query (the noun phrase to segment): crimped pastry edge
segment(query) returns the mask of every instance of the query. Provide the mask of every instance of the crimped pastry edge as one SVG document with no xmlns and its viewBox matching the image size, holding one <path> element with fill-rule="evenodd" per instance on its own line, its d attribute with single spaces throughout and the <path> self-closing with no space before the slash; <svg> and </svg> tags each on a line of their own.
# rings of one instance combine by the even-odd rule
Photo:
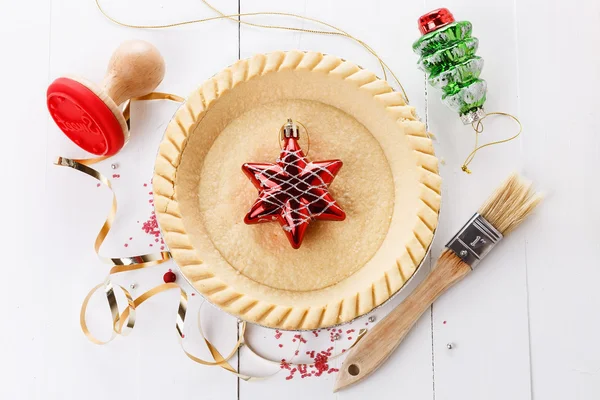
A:
<svg viewBox="0 0 600 400">
<path fill-rule="evenodd" d="M 184 274 L 187 268 L 194 267 L 196 279 L 191 282 L 197 290 L 211 302 L 227 312 L 247 321 L 274 328 L 294 330 L 304 330 L 336 325 L 350 321 L 380 305 L 396 293 L 408 281 L 424 258 L 433 238 L 433 234 L 437 225 L 441 198 L 441 179 L 438 173 L 438 163 L 431 140 L 427 135 L 424 124 L 417 120 L 413 107 L 407 105 L 400 93 L 393 91 L 388 83 L 354 64 L 334 56 L 313 52 L 290 51 L 286 52 L 279 51 L 267 54 L 258 54 L 248 59 L 238 61 L 206 81 L 199 89 L 195 90 L 177 112 L 169 124 L 158 151 L 153 179 L 154 204 L 158 221 L 173 258 Z M 319 307 L 296 307 L 276 305 L 240 292 L 231 287 L 214 274 L 209 265 L 204 264 L 186 233 L 175 192 L 176 173 L 189 136 L 195 125 L 219 97 L 239 84 L 257 76 L 277 71 L 290 69 L 313 70 L 334 74 L 359 84 L 359 89 L 369 92 L 401 126 L 415 155 L 421 188 L 421 204 L 416 225 L 413 229 L 413 238 L 405 245 L 405 250 L 381 276 L 374 278 L 372 284 L 355 294 Z"/>
</svg>

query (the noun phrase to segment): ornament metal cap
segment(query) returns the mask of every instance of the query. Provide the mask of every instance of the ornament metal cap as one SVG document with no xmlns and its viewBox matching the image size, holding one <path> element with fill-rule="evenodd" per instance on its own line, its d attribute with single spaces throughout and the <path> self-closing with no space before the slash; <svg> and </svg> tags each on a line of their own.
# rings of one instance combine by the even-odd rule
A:
<svg viewBox="0 0 600 400">
<path fill-rule="evenodd" d="M 463 114 L 460 115 L 461 120 L 465 126 L 466 125 L 471 124 L 480 120 L 486 115 L 485 111 L 482 106 L 478 108 L 473 110 L 468 111 L 467 113 Z"/>
<path fill-rule="evenodd" d="M 446 8 L 439 8 L 421 16 L 418 20 L 418 26 L 421 33 L 423 35 L 436 30 L 455 21 L 452 13 Z"/>
<path fill-rule="evenodd" d="M 292 137 L 298 139 L 299 137 L 299 130 L 297 125 L 292 122 L 294 121 L 290 118 L 288 118 L 287 122 L 284 126 L 284 138 L 288 138 Z"/>
</svg>

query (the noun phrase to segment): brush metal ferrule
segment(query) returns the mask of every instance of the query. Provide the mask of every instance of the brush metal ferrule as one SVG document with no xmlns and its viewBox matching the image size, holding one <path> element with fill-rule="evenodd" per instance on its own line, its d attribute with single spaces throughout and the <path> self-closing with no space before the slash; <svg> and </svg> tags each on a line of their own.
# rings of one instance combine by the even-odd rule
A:
<svg viewBox="0 0 600 400">
<path fill-rule="evenodd" d="M 469 220 L 448 243 L 446 247 L 452 250 L 459 257 L 473 269 L 493 248 L 504 236 L 490 223 L 483 217 L 476 212 Z"/>
</svg>

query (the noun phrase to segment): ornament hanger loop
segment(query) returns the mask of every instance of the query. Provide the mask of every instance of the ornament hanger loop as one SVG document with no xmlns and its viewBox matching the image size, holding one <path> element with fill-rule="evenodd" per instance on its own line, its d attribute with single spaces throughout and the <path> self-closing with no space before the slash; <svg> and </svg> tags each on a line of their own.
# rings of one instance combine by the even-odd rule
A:
<svg viewBox="0 0 600 400">
<path fill-rule="evenodd" d="M 284 130 L 288 124 L 293 120 L 289 119 L 288 118 L 288 122 L 286 124 L 282 125 L 279 131 L 278 136 L 278 140 L 280 149 L 283 149 L 283 145 L 282 143 L 285 137 L 284 134 Z M 309 156 L 308 155 L 310 151 L 310 135 L 308 130 L 306 126 L 300 121 L 296 120 L 295 123 L 296 123 L 303 127 L 305 132 L 306 132 L 307 142 L 307 150 L 305 156 Z M 296 138 L 299 138 L 299 134 L 298 137 Z"/>
<path fill-rule="evenodd" d="M 467 166 L 472 162 L 474 158 L 476 153 L 483 148 L 499 144 L 506 143 L 515 139 L 521 134 L 523 128 L 521 123 L 519 119 L 515 116 L 511 114 L 503 112 L 489 112 L 491 113 L 486 113 L 483 117 L 476 121 L 471 124 L 473 129 L 475 133 L 475 143 L 474 150 L 468 155 L 463 164 L 461 169 L 468 174 L 471 174 L 472 171 Z M 487 117 L 492 115 L 496 115 L 509 117 L 518 124 L 519 128 L 517 134 L 506 139 L 491 142 L 478 146 L 479 135 L 484 132 L 484 126 L 483 122 Z"/>
</svg>

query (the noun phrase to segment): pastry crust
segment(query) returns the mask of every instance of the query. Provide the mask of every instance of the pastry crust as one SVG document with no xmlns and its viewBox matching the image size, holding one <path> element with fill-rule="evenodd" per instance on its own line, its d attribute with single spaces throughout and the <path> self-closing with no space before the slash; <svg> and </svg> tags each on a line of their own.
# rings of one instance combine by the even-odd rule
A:
<svg viewBox="0 0 600 400">
<path fill-rule="evenodd" d="M 260 54 L 232 65 L 210 79 L 190 95 L 169 124 L 159 150 L 153 180 L 156 214 L 167 244 L 182 272 L 201 294 L 224 310 L 250 322 L 282 329 L 313 329 L 347 322 L 379 305 L 400 289 L 416 270 L 431 243 L 438 219 L 441 183 L 431 140 L 427 137 L 424 124 L 417 120 L 413 107 L 406 105 L 401 95 L 372 73 L 334 56 L 311 52 L 290 51 Z M 288 116 L 303 122 L 311 134 L 310 160 L 339 158 L 345 163 L 329 190 L 348 215 L 345 222 L 312 222 L 301 250 L 292 250 L 277 224 L 243 225 L 243 216 L 254 200 L 257 192 L 239 170 L 243 162 L 273 162 L 279 151 L 276 140 L 278 130 Z M 308 143 L 300 141 L 306 151 Z"/>
</svg>

